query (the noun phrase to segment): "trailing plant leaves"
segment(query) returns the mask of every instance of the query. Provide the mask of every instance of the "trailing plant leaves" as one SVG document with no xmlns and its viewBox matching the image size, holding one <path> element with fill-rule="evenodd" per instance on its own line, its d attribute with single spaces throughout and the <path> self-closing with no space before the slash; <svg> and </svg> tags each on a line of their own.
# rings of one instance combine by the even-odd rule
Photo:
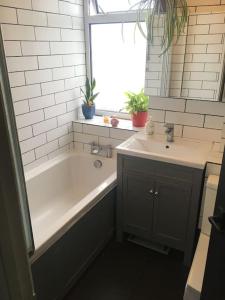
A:
<svg viewBox="0 0 225 300">
<path fill-rule="evenodd" d="M 176 36 L 178 40 L 184 29 L 188 19 L 188 11 L 187 0 L 141 0 L 135 5 L 137 8 L 137 19 L 138 27 L 142 35 L 152 44 L 154 43 L 154 31 L 157 27 L 155 25 L 155 20 L 162 18 L 164 31 L 163 33 L 161 47 L 162 51 L 160 55 L 164 54 L 169 48 L 171 46 L 175 36 Z M 147 36 L 142 27 L 141 17 L 144 13 L 145 17 L 147 32 Z"/>
</svg>

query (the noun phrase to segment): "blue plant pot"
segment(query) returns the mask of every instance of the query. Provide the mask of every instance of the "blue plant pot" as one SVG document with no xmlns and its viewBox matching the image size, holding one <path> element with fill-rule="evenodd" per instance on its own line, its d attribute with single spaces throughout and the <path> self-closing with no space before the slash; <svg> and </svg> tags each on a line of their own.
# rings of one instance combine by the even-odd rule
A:
<svg viewBox="0 0 225 300">
<path fill-rule="evenodd" d="M 95 114 L 95 105 L 90 106 L 83 104 L 82 105 L 82 111 L 85 118 L 86 119 L 93 119 L 93 117 Z"/>
</svg>

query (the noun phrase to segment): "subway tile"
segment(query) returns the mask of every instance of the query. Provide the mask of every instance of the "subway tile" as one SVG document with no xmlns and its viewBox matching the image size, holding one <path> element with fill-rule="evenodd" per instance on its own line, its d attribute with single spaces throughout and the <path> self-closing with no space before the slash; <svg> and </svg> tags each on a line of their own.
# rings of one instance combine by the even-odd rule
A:
<svg viewBox="0 0 225 300">
<path fill-rule="evenodd" d="M 198 79 L 209 81 L 216 81 L 217 79 L 217 74 L 212 72 L 191 72 L 190 80 L 200 80 Z"/>
<path fill-rule="evenodd" d="M 225 32 L 225 24 L 212 24 L 211 26 L 210 24 L 210 29 L 209 33 L 212 34 L 220 33 L 224 34 Z"/>
<path fill-rule="evenodd" d="M 220 142 L 221 138 L 221 130 L 210 129 L 204 128 L 190 127 L 184 126 L 183 135 L 183 137 L 188 138 L 199 139 L 197 140 L 211 141 Z"/>
<path fill-rule="evenodd" d="M 35 159 L 35 157 L 34 150 L 31 150 L 31 151 L 24 153 L 22 156 L 23 165 L 26 165 L 34 161 Z"/>
<path fill-rule="evenodd" d="M 52 71 L 48 69 L 44 70 L 26 71 L 25 73 L 26 83 L 29 84 L 41 83 L 42 82 L 51 81 L 52 79 Z"/>
<path fill-rule="evenodd" d="M 74 141 L 77 142 L 88 144 L 94 143 L 92 142 L 98 143 L 98 136 L 86 134 L 82 133 L 74 132 Z"/>
<path fill-rule="evenodd" d="M 100 135 L 99 140 L 99 144 L 102 145 L 111 145 L 113 149 L 114 148 L 115 148 L 123 142 L 123 140 L 110 138 L 106 137 L 101 137 Z"/>
<path fill-rule="evenodd" d="M 19 8 L 23 8 L 30 9 L 32 8 L 31 1 L 32 0 L 19 0 L 21 1 L 15 0 L 0 0 L 0 5 L 11 7 Z"/>
<path fill-rule="evenodd" d="M 83 7 L 81 5 L 77 5 L 72 3 L 61 1 L 59 1 L 59 12 L 62 14 L 78 17 L 82 17 L 83 15 Z"/>
<path fill-rule="evenodd" d="M 221 68 L 221 64 L 219 62 L 218 64 L 214 63 L 206 63 L 205 66 L 205 71 L 208 72 L 220 72 Z"/>
<path fill-rule="evenodd" d="M 24 72 L 15 72 L 13 73 L 8 73 L 9 77 L 10 85 L 12 87 L 24 86 L 25 84 L 25 79 Z"/>
<path fill-rule="evenodd" d="M 0 10 L 0 22 L 1 24 L 5 23 L 16 24 L 17 22 L 16 9 L 7 7 L 1 7 Z"/>
<path fill-rule="evenodd" d="M 80 89 L 78 88 L 74 88 L 76 89 L 73 89 L 57 93 L 55 93 L 55 99 L 56 103 L 61 103 L 73 100 L 81 96 Z"/>
<path fill-rule="evenodd" d="M 62 57 L 63 61 L 63 65 L 65 66 L 78 65 L 85 65 L 85 54 L 66 54 L 68 55 L 63 55 Z"/>
<path fill-rule="evenodd" d="M 48 119 L 62 114 L 66 113 L 66 106 L 63 102 L 62 104 L 60 104 L 47 108 L 44 109 L 45 114 L 45 118 Z"/>
<path fill-rule="evenodd" d="M 74 148 L 76 152 L 83 152 L 84 148 L 84 144 L 79 142 L 74 142 Z"/>
<path fill-rule="evenodd" d="M 24 56 L 27 55 L 46 55 L 50 54 L 50 50 L 49 43 L 47 42 L 38 42 L 34 41 L 36 42 L 21 42 L 22 52 Z"/>
<path fill-rule="evenodd" d="M 207 100 L 212 99 L 213 101 L 215 94 L 214 96 L 214 92 L 213 90 L 205 89 L 206 90 L 202 89 L 189 89 L 189 95 L 188 93 L 189 98 L 198 98 L 203 100 Z"/>
<path fill-rule="evenodd" d="M 42 69 L 58 67 L 62 67 L 63 66 L 62 57 L 61 55 L 53 55 L 49 56 L 39 56 L 38 58 L 39 68 Z"/>
<path fill-rule="evenodd" d="M 200 34 L 208 34 L 209 32 L 209 27 L 210 29 L 209 25 L 195 25 L 191 26 L 188 26 L 188 34 L 192 35 L 193 34 L 197 35 Z"/>
<path fill-rule="evenodd" d="M 183 112 L 185 108 L 185 100 L 183 99 L 164 98 L 156 97 L 152 96 L 151 98 L 150 96 L 150 101 L 149 108 L 153 109 L 164 110 L 180 111 Z"/>
<path fill-rule="evenodd" d="M 131 130 L 128 130 L 116 128 L 110 128 L 110 137 L 113 138 L 123 140 L 125 140 L 132 136 L 135 132 Z"/>
<path fill-rule="evenodd" d="M 72 18 L 70 16 L 54 14 L 49 14 L 47 15 L 48 19 L 48 26 L 50 27 L 67 28 L 72 28 Z M 38 1 L 40 0 L 36 0 Z"/>
<path fill-rule="evenodd" d="M 35 98 L 30 99 L 29 102 L 30 110 L 32 111 L 47 107 L 52 106 L 55 104 L 54 95 L 52 94 L 48 95 Z"/>
<path fill-rule="evenodd" d="M 163 110 L 161 110 L 149 109 L 149 113 L 152 117 L 153 121 L 164 122 L 165 115 L 165 111 Z"/>
<path fill-rule="evenodd" d="M 21 115 L 17 116 L 16 120 L 17 124 L 17 127 L 20 128 L 24 127 L 40 122 L 44 120 L 44 115 L 43 110 L 37 110 L 39 111 L 30 112 L 23 115 Z"/>
<path fill-rule="evenodd" d="M 204 127 L 207 128 L 218 129 L 222 129 L 222 128 L 224 121 L 224 117 L 213 116 L 207 115 L 205 119 Z"/>
<path fill-rule="evenodd" d="M 219 62 L 219 54 L 193 54 L 193 62 L 197 62 L 199 63 L 203 62 L 208 63 L 215 63 Z"/>
<path fill-rule="evenodd" d="M 186 48 L 186 53 L 206 53 L 207 47 L 206 45 L 187 45 Z"/>
<path fill-rule="evenodd" d="M 220 4 L 220 0 L 188 0 L 188 6 L 198 6 L 205 5 L 203 6 L 214 5 L 218 5 Z"/>
<path fill-rule="evenodd" d="M 70 112 L 68 112 L 57 117 L 58 122 L 59 126 L 66 124 L 75 120 L 76 119 L 76 115 L 74 111 Z"/>
<path fill-rule="evenodd" d="M 63 91 L 64 89 L 64 82 L 63 80 L 59 80 L 57 81 L 48 82 L 44 83 L 41 83 L 42 94 L 44 95 L 53 93 Z"/>
<path fill-rule="evenodd" d="M 39 123 L 33 125 L 32 128 L 33 126 L 33 131 L 34 135 L 38 135 L 42 133 L 47 132 L 51 130 L 56 128 L 57 126 L 57 119 L 55 118 L 51 118 L 53 119 L 46 120 Z"/>
<path fill-rule="evenodd" d="M 184 67 L 184 71 L 204 71 L 205 64 L 203 63 L 185 63 Z"/>
<path fill-rule="evenodd" d="M 72 41 L 83 42 L 84 40 L 84 31 L 79 30 L 67 29 L 61 29 L 62 41 Z"/>
<path fill-rule="evenodd" d="M 13 56 L 20 56 L 22 55 L 20 43 L 19 41 L 5 41 L 4 44 L 4 48 L 6 57 Z"/>
<path fill-rule="evenodd" d="M 204 102 L 200 100 L 201 101 L 191 100 L 187 100 L 186 111 L 186 112 L 195 113 L 206 114 L 210 115 L 225 116 L 225 103 L 219 102 L 204 101 Z"/>
<path fill-rule="evenodd" d="M 69 112 L 74 110 L 76 109 L 80 109 L 81 105 L 81 103 L 82 103 L 80 99 L 75 99 L 77 100 L 73 100 L 66 103 L 67 107 L 67 111 Z"/>
<path fill-rule="evenodd" d="M 59 146 L 58 141 L 59 140 L 55 140 L 55 141 L 50 142 L 43 145 L 37 148 L 35 148 L 35 154 L 37 159 L 42 157 L 52 152 L 57 149 L 58 149 Z"/>
<path fill-rule="evenodd" d="M 57 68 L 53 69 L 53 80 L 57 80 L 62 79 L 70 78 L 75 76 L 75 70 L 73 66 L 71 67 L 67 67 Z"/>
<path fill-rule="evenodd" d="M 81 53 L 85 53 L 85 46 L 83 42 L 50 42 L 51 52 L 53 55 L 56 54 L 66 54 Z"/>
<path fill-rule="evenodd" d="M 34 85 L 30 85 L 24 86 L 19 87 L 11 88 L 11 90 L 13 101 L 17 101 L 31 98 L 40 96 L 41 94 L 41 92 L 40 85 L 38 84 Z"/>
<path fill-rule="evenodd" d="M 79 132 L 82 133 L 83 131 L 83 124 L 76 122 L 74 122 L 73 125 L 73 129 L 75 132 Z"/>
<path fill-rule="evenodd" d="M 2 31 L 3 39 L 6 40 L 35 40 L 34 28 L 30 26 L 16 25 L 3 24 L 2 27 Z"/>
<path fill-rule="evenodd" d="M 39 166 L 48 160 L 48 156 L 47 155 L 30 163 L 24 166 L 24 171 L 26 172 L 35 168 Z"/>
<path fill-rule="evenodd" d="M 209 34 L 207 35 L 196 35 L 195 38 L 195 44 L 220 44 L 222 40 L 222 34 Z"/>
<path fill-rule="evenodd" d="M 197 20 L 197 24 L 216 24 L 223 23 L 224 25 L 225 15 L 225 14 L 221 14 L 223 13 L 219 14 L 210 14 L 202 15 L 198 15 Z"/>
<path fill-rule="evenodd" d="M 67 125 L 66 125 L 59 127 L 55 129 L 51 130 L 47 132 L 47 140 L 50 141 L 54 140 L 66 134 L 68 134 L 68 129 Z"/>
<path fill-rule="evenodd" d="M 62 147 L 71 143 L 72 141 L 73 143 L 73 134 L 72 132 L 68 134 L 59 138 L 59 146 Z"/>
<path fill-rule="evenodd" d="M 83 86 L 84 86 L 85 82 L 85 77 L 83 76 L 78 76 L 78 77 L 67 79 L 65 81 L 65 88 L 66 90 L 71 89 L 77 88 Z"/>
<path fill-rule="evenodd" d="M 40 146 L 46 143 L 46 135 L 44 134 L 40 134 L 42 135 L 39 135 L 35 137 L 33 137 L 24 141 L 20 143 L 21 151 L 23 153 L 27 152 L 34 149 L 39 146 Z"/>
<path fill-rule="evenodd" d="M 82 29 L 80 30 L 84 29 L 84 19 L 79 17 L 72 17 L 72 25 L 73 29 Z"/>
<path fill-rule="evenodd" d="M 95 135 L 106 137 L 109 137 L 109 128 L 103 126 L 99 126 L 83 124 L 83 133 Z"/>
<path fill-rule="evenodd" d="M 191 114 L 187 113 L 173 112 L 167 111 L 165 121 L 168 123 L 172 123 L 176 124 L 194 126 L 199 127 L 203 127 L 204 120 L 204 116 L 199 114 Z"/>
<path fill-rule="evenodd" d="M 48 159 L 52 159 L 61 154 L 68 152 L 70 149 L 70 145 L 67 145 L 54 151 L 48 154 Z"/>
<path fill-rule="evenodd" d="M 27 139 L 31 138 L 33 135 L 32 131 L 32 127 L 30 126 L 26 127 L 23 128 L 19 129 L 18 130 L 18 134 L 19 140 L 20 142 Z"/>
<path fill-rule="evenodd" d="M 207 49 L 207 53 L 223 53 L 223 51 L 224 45 L 222 44 L 215 44 L 211 45 L 208 45 Z"/>
<path fill-rule="evenodd" d="M 37 27 L 35 28 L 36 40 L 41 41 L 60 41 L 61 39 L 60 33 L 60 29 L 58 28 L 53 28 L 41 27 Z"/>
<path fill-rule="evenodd" d="M 22 114 L 24 114 L 30 111 L 29 110 L 28 100 L 23 100 L 25 101 L 19 101 L 14 103 L 14 108 L 15 114 L 16 116 Z"/>
<path fill-rule="evenodd" d="M 35 10 L 41 11 L 52 12 L 57 13 L 59 11 L 58 4 L 58 0 L 32 0 L 33 8 Z"/>
<path fill-rule="evenodd" d="M 21 24 L 26 25 L 43 26 L 47 26 L 47 17 L 46 13 L 34 11 L 18 9 L 17 11 L 18 19 L 18 23 Z"/>
<path fill-rule="evenodd" d="M 7 63 L 8 71 L 11 72 L 21 71 L 32 70 L 38 69 L 37 57 L 9 57 L 6 59 Z"/>
<path fill-rule="evenodd" d="M 182 85 L 182 89 L 201 89 L 202 85 L 202 81 L 198 80 L 186 80 L 188 81 L 183 81 Z"/>
</svg>

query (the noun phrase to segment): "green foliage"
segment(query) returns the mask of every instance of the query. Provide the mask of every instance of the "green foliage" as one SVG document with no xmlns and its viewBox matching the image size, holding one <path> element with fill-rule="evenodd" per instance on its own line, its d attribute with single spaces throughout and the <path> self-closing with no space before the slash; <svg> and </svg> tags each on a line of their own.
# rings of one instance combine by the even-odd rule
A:
<svg viewBox="0 0 225 300">
<path fill-rule="evenodd" d="M 125 94 L 128 99 L 128 100 L 126 103 L 126 110 L 131 114 L 135 114 L 138 112 L 144 112 L 148 110 L 149 98 L 149 97 L 144 94 L 144 90 L 142 89 L 138 94 L 131 92 L 125 92 Z"/>
<path fill-rule="evenodd" d="M 132 7 L 137 9 L 137 25 L 142 35 L 152 44 L 154 43 L 154 31 L 158 27 L 160 19 L 162 20 L 163 24 L 164 31 L 162 39 L 161 47 L 162 51 L 161 55 L 165 53 L 169 49 L 172 44 L 175 36 L 178 40 L 183 31 L 186 24 L 188 20 L 188 11 L 187 0 L 141 0 Z M 142 27 L 141 16 L 143 13 L 145 16 L 147 31 L 147 36 Z"/>
<path fill-rule="evenodd" d="M 85 105 L 90 106 L 94 105 L 94 101 L 96 97 L 97 97 L 99 93 L 95 93 L 94 95 L 94 90 L 96 86 L 96 80 L 94 79 L 91 81 L 90 82 L 88 77 L 87 76 L 85 84 L 85 88 L 86 92 L 85 93 L 81 87 L 81 91 L 83 95 L 84 95 L 85 99 L 83 102 Z"/>
</svg>

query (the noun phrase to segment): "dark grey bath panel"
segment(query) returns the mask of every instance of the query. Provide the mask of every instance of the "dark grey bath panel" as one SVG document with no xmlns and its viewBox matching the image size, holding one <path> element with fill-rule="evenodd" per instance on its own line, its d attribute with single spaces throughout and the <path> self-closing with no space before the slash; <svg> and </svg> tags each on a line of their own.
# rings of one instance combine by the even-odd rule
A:
<svg viewBox="0 0 225 300">
<path fill-rule="evenodd" d="M 204 176 L 204 170 L 197 169 L 161 162 L 118 154 L 118 187 L 117 210 L 117 239 L 122 241 L 124 233 L 128 233 L 145 240 L 158 243 L 179 250 L 184 251 L 185 255 L 184 259 L 186 264 L 190 264 L 192 259 L 195 238 L 201 199 L 202 187 Z"/>
<path fill-rule="evenodd" d="M 112 235 L 114 230 L 116 188 L 107 195 L 72 227 L 69 231 L 48 250 L 36 261 L 32 264 L 32 269 L 37 300 L 47 300 L 62 299 L 65 294 L 71 286 L 78 278 L 108 241 Z"/>
</svg>

